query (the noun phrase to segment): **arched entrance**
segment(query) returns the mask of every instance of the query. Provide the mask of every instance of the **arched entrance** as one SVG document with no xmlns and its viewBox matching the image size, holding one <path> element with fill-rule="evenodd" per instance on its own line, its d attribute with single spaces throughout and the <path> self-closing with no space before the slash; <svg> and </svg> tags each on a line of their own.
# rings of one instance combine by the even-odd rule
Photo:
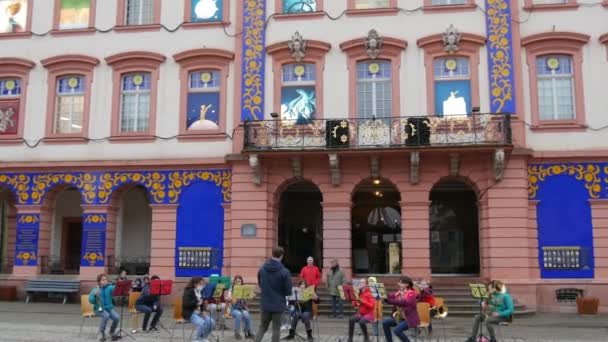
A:
<svg viewBox="0 0 608 342">
<path fill-rule="evenodd" d="M 43 269 L 42 273 L 61 274 L 78 274 L 80 267 L 81 260 L 82 238 L 83 227 L 82 222 L 83 211 L 81 205 L 81 194 L 76 188 L 68 187 L 58 192 L 52 206 L 51 235 L 51 243 L 49 256 L 41 259 Z"/>
<path fill-rule="evenodd" d="M 8 274 L 12 273 L 15 249 L 16 229 L 15 215 L 16 211 L 14 206 L 15 200 L 14 194 L 6 188 L 0 187 L 0 274 Z"/>
<path fill-rule="evenodd" d="M 438 182 L 432 189 L 430 195 L 431 206 L 430 211 L 430 237 L 431 259 L 431 270 L 433 274 L 449 274 L 478 275 L 480 270 L 478 209 L 476 192 L 467 184 L 455 178 Z"/>
<path fill-rule="evenodd" d="M 125 269 L 129 275 L 143 275 L 148 273 L 150 264 L 151 238 L 151 226 L 152 214 L 148 192 L 144 187 L 139 185 L 135 186 L 130 185 L 121 191 L 119 210 L 117 216 L 115 248 L 115 257 L 113 263 L 110 268 L 110 273 L 119 273 L 121 269 Z"/>
<path fill-rule="evenodd" d="M 316 265 L 322 267 L 322 252 L 323 248 L 322 231 L 322 224 L 323 220 L 322 211 L 322 194 L 317 186 L 307 181 L 301 181 L 290 185 L 283 191 L 280 197 L 280 204 L 278 222 L 278 241 L 280 246 L 284 247 L 285 253 L 283 264 L 293 273 L 299 273 L 302 267 L 306 265 L 306 260 L 308 256 L 313 256 Z"/>
<path fill-rule="evenodd" d="M 402 231 L 401 227 L 400 194 L 396 187 L 385 179 L 369 179 L 362 182 L 357 186 L 353 196 L 352 223 L 352 248 L 353 272 L 357 274 L 401 274 Z"/>
</svg>

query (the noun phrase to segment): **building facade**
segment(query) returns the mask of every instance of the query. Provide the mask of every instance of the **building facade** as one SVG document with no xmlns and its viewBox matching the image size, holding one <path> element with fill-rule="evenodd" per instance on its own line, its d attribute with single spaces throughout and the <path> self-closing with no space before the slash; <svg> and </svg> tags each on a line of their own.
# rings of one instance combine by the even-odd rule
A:
<svg viewBox="0 0 608 342">
<path fill-rule="evenodd" d="M 608 298 L 608 158 L 601 81 L 608 72 L 608 4 L 586 1 L 305 0 L 67 1 L 0 0 L 3 25 L 0 38 L 7 47 L 0 54 L 0 123 L 2 230 L 2 282 L 19 282 L 41 274 L 80 278 L 86 285 L 100 272 L 154 273 L 181 281 L 190 275 L 241 274 L 250 282 L 274 245 L 286 247 L 285 264 L 296 273 L 310 254 L 326 270 L 335 257 L 349 276 L 373 274 L 388 277 L 403 273 L 435 281 L 501 278 L 520 301 L 537 310 L 559 311 L 555 289 L 578 287 L 605 303 Z"/>
</svg>

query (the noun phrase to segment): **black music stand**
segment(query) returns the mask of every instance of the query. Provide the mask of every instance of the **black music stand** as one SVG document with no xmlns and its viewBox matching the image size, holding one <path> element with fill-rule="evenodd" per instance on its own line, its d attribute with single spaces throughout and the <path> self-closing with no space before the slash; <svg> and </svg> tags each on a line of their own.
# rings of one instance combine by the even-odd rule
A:
<svg viewBox="0 0 608 342">
<path fill-rule="evenodd" d="M 132 280 L 118 280 L 115 284 L 112 295 L 115 297 L 120 297 L 121 306 L 120 315 L 120 326 L 119 331 L 117 335 L 119 338 L 123 338 L 123 333 L 128 336 L 134 340 L 137 339 L 127 332 L 125 332 L 122 328 L 124 309 L 124 298 L 128 298 L 129 294 L 132 284 Z"/>
<path fill-rule="evenodd" d="M 380 309 L 380 304 L 382 304 L 382 300 L 387 296 L 384 290 L 384 284 L 381 284 L 374 282 L 370 286 L 376 302 L 375 304 L 376 306 L 374 309 L 374 315 L 376 320 L 375 324 L 376 328 L 376 341 L 379 342 L 380 328 L 380 323 L 382 316 L 382 309 Z"/>
<path fill-rule="evenodd" d="M 300 314 L 300 318 L 301 316 L 301 309 L 299 301 L 299 294 L 301 291 L 299 287 L 292 287 L 292 295 L 288 297 L 288 301 L 294 300 L 292 301 L 294 301 L 296 305 L 296 309 Z M 298 334 L 296 330 L 294 330 L 294 337 L 300 341 L 308 341 L 304 337 L 299 334 Z M 290 329 L 289 327 L 290 331 L 293 322 L 294 316 L 290 311 Z M 282 338 L 281 339 L 281 340 L 285 340 L 288 338 L 286 337 Z"/>
<path fill-rule="evenodd" d="M 155 279 L 150 281 L 150 295 L 154 295 L 163 296 L 171 295 L 172 291 L 173 280 L 165 280 Z M 158 323 L 162 329 L 166 331 L 170 335 L 171 335 L 170 331 L 165 327 L 159 318 Z"/>
<path fill-rule="evenodd" d="M 472 298 L 480 300 L 479 309 L 479 316 L 481 320 L 479 326 L 479 330 L 475 338 L 476 342 L 483 339 L 490 340 L 485 336 L 483 334 L 483 325 L 485 321 L 485 315 L 483 312 L 483 305 L 482 303 L 490 298 L 487 288 L 486 284 L 469 284 L 470 289 Z"/>
</svg>

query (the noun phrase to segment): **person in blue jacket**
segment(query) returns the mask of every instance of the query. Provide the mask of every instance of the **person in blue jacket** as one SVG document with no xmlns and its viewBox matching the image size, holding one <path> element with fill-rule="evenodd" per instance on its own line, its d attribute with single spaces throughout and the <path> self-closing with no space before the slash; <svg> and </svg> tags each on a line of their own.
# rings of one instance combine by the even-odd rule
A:
<svg viewBox="0 0 608 342">
<path fill-rule="evenodd" d="M 487 329 L 490 335 L 490 342 L 497 342 L 494 330 L 493 325 L 497 325 L 502 322 L 507 322 L 511 321 L 514 310 L 513 298 L 507 293 L 503 283 L 497 280 L 493 280 L 487 285 L 490 296 L 489 300 L 482 303 L 484 314 L 480 316 L 479 314 L 475 316 L 471 336 L 466 342 L 475 342 L 478 334 L 480 324 L 485 321 Z"/>
<path fill-rule="evenodd" d="M 143 321 L 142 330 L 144 332 L 157 332 L 158 330 L 156 326 L 163 312 L 162 306 L 160 304 L 160 295 L 151 295 L 150 292 L 151 280 L 156 280 L 160 279 L 158 275 L 154 275 L 150 278 L 144 276 L 144 283 L 141 294 L 136 301 L 136 311 L 144 313 L 144 317 Z M 149 331 L 147 328 L 150 316 L 153 311 L 155 314 L 150 324 Z"/>
<path fill-rule="evenodd" d="M 97 277 L 97 287 L 93 288 L 89 295 L 89 302 L 94 305 L 94 311 L 97 316 L 101 316 L 101 321 L 99 329 L 101 335 L 100 340 L 102 342 L 106 341 L 105 331 L 108 320 L 112 319 L 112 324 L 110 328 L 110 334 L 112 342 L 121 338 L 116 333 L 116 329 L 118 325 L 120 318 L 118 314 L 114 309 L 112 298 L 112 294 L 114 289 L 114 285 L 110 284 L 106 274 L 99 274 Z"/>
</svg>

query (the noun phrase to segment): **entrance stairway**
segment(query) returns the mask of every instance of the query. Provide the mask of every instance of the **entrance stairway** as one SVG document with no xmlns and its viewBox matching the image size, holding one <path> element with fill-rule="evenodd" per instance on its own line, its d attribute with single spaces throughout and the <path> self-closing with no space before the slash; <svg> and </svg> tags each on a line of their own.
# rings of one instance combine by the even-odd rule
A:
<svg viewBox="0 0 608 342">
<path fill-rule="evenodd" d="M 434 283 L 433 287 L 436 297 L 443 297 L 448 308 L 448 315 L 453 316 L 472 316 L 479 312 L 479 305 L 477 300 L 471 298 L 467 283 L 476 281 L 474 279 L 455 281 L 452 280 L 448 282 L 439 280 Z M 318 289 L 318 294 L 320 298 L 319 309 L 319 314 L 323 317 L 328 317 L 331 312 L 331 300 L 327 288 L 322 284 Z M 528 308 L 522 303 L 518 302 L 515 297 L 515 316 L 535 314 L 535 311 Z M 384 282 L 389 292 L 395 291 L 397 287 L 395 278 L 385 280 L 378 277 L 379 282 Z M 249 305 L 251 313 L 258 313 L 260 305 L 258 297 L 256 299 L 249 301 Z M 354 312 L 350 303 L 344 303 L 344 309 L 345 315 L 352 315 Z M 384 304 L 384 316 L 387 317 L 391 314 L 392 308 L 390 305 Z"/>
</svg>

